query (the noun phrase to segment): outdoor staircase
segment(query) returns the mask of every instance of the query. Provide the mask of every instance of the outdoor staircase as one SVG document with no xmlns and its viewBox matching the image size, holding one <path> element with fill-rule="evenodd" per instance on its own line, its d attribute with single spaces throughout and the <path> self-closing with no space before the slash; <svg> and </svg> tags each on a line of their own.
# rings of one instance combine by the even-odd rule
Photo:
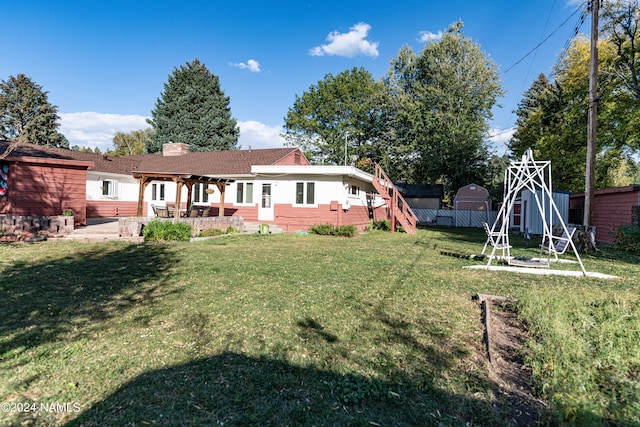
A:
<svg viewBox="0 0 640 427">
<path fill-rule="evenodd" d="M 417 218 L 405 200 L 397 190 L 392 182 L 380 166 L 376 163 L 375 168 L 375 176 L 373 182 L 374 187 L 386 203 L 389 209 L 388 215 L 391 223 L 391 232 L 396 231 L 399 223 L 406 233 L 415 234 L 417 226 Z"/>
</svg>

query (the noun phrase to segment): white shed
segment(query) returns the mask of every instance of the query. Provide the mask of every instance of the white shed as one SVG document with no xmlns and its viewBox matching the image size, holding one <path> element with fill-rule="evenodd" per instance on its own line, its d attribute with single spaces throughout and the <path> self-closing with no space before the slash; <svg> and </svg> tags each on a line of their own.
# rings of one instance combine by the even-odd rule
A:
<svg viewBox="0 0 640 427">
<path fill-rule="evenodd" d="M 517 229 L 523 233 L 527 232 L 536 235 L 543 235 L 543 223 L 540 210 L 536 204 L 536 198 L 530 190 L 524 189 L 521 193 L 519 209 L 515 209 L 511 212 L 510 223 Z M 553 191 L 552 196 L 562 220 L 565 224 L 568 223 L 569 209 L 569 193 L 556 191 Z M 550 209 L 550 204 L 548 199 L 543 199 L 541 190 L 536 190 L 538 198 L 542 203 L 546 203 L 546 208 L 542 210 L 548 214 L 553 212 L 553 216 L 550 225 L 562 223 L 554 211 Z M 514 217 L 520 215 L 519 221 Z"/>
</svg>

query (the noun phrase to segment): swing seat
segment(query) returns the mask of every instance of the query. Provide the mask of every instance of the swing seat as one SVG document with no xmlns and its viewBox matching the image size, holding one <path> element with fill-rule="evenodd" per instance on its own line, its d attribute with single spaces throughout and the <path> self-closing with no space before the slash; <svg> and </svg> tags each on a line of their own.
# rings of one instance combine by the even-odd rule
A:
<svg viewBox="0 0 640 427">
<path fill-rule="evenodd" d="M 552 254 L 556 256 L 564 254 L 569 246 L 575 232 L 577 228 L 573 227 L 568 227 L 561 236 L 550 236 L 551 243 L 548 245 L 541 244 L 541 248 L 548 251 Z"/>
<path fill-rule="evenodd" d="M 495 248 L 503 251 L 510 248 L 512 246 L 504 243 L 500 243 L 496 240 L 500 235 L 500 231 L 492 231 L 487 222 L 483 222 L 483 227 L 485 232 L 487 236 L 487 240 L 485 243 L 482 253 L 484 253 L 488 245 L 490 245 Z"/>
</svg>

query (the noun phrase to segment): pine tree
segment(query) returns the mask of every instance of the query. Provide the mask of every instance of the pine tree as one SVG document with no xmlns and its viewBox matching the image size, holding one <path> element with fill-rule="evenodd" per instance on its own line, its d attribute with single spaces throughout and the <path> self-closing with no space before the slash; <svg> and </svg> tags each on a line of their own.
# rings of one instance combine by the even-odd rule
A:
<svg viewBox="0 0 640 427">
<path fill-rule="evenodd" d="M 203 63 L 196 59 L 175 69 L 164 86 L 164 91 L 158 99 L 152 112 L 152 118 L 147 120 L 154 130 L 153 139 L 146 144 L 146 153 L 161 152 L 163 144 L 171 142 L 188 144 L 190 151 L 208 151 L 236 149 L 239 132 L 236 121 L 231 115 L 228 98 L 221 89 L 218 77 L 212 74 Z"/>
<path fill-rule="evenodd" d="M 58 132 L 59 125 L 57 107 L 48 102 L 47 92 L 42 90 L 42 86 L 35 83 L 27 76 L 19 73 L 17 77 L 11 76 L 5 81 L 0 81 L 0 138 L 11 141 L 18 140 L 35 144 L 68 148 L 69 144 L 65 136 Z"/>
</svg>

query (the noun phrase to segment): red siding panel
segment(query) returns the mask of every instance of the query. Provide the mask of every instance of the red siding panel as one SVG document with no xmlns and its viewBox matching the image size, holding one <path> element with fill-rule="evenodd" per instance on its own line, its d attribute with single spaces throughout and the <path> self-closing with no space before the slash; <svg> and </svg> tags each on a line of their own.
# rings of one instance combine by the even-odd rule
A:
<svg viewBox="0 0 640 427">
<path fill-rule="evenodd" d="M 299 149 L 291 152 L 281 159 L 274 163 L 274 165 L 288 165 L 286 166 L 295 165 L 310 165 L 309 162 Z"/>
<path fill-rule="evenodd" d="M 632 223 L 632 206 L 639 206 L 639 201 L 640 187 L 634 186 L 628 186 L 626 187 L 615 188 L 596 191 L 594 198 L 593 221 L 592 225 L 596 227 L 596 240 L 606 242 L 614 242 L 613 232 L 620 226 Z M 570 196 L 570 209 L 584 208 L 584 193 Z"/>
<path fill-rule="evenodd" d="M 369 223 L 368 208 L 360 206 L 353 206 L 345 212 L 340 204 L 337 205 L 337 209 L 331 209 L 331 204 L 319 205 L 316 207 L 304 207 L 294 206 L 290 204 L 276 204 L 274 207 L 274 221 L 262 221 L 258 219 L 258 206 L 241 206 L 225 207 L 225 216 L 242 216 L 245 222 L 255 222 L 275 224 L 287 232 L 308 231 L 309 227 L 318 224 L 331 224 L 335 226 L 350 225 L 356 226 L 359 230 L 363 230 Z M 218 204 L 212 204 L 212 208 L 210 216 L 218 216 Z M 381 211 L 380 214 L 386 213 Z"/>
<path fill-rule="evenodd" d="M 86 167 L 55 164 L 12 162 L 10 165 L 8 183 L 8 201 L 0 206 L 3 214 L 27 216 L 50 216 L 61 215 L 63 210 L 68 209 L 73 210 L 75 222 L 83 225 L 86 221 Z"/>
<path fill-rule="evenodd" d="M 138 203 L 134 201 L 99 200 L 90 200 L 86 202 L 87 218 L 121 217 L 133 217 L 137 216 L 137 209 Z M 147 205 L 144 203 L 143 212 L 143 216 L 147 216 Z"/>
</svg>

